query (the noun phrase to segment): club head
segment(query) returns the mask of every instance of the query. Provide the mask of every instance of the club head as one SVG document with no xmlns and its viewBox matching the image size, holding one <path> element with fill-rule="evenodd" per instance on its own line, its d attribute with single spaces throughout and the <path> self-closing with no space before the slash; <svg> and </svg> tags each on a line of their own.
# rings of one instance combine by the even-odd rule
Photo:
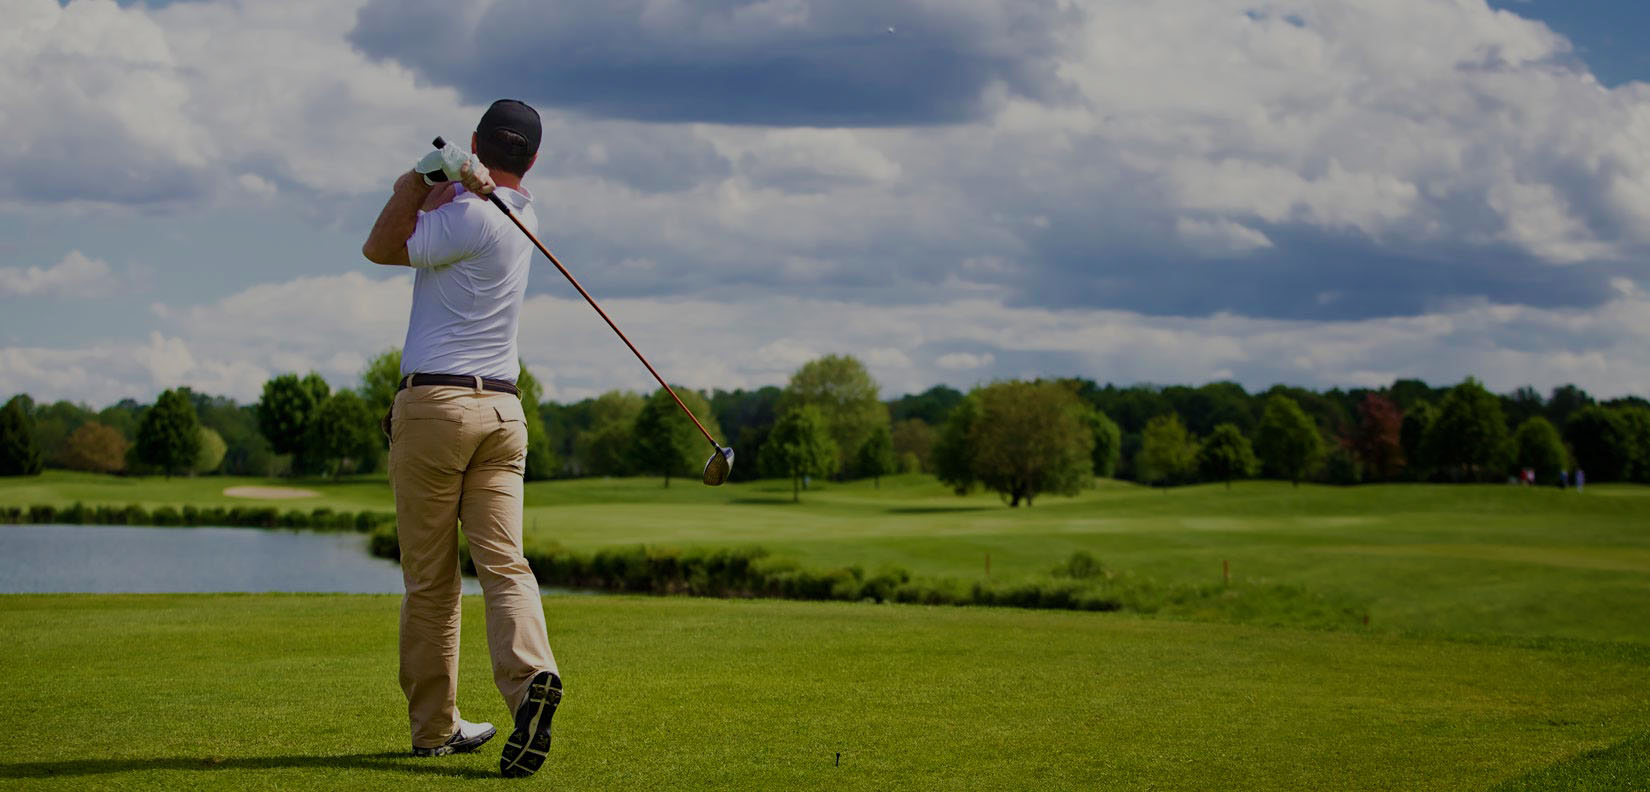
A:
<svg viewBox="0 0 1650 792">
<path fill-rule="evenodd" d="M 732 448 L 717 446 L 717 450 L 712 454 L 705 466 L 703 474 L 703 484 L 710 486 L 718 486 L 724 483 L 730 474 L 735 455 Z"/>
</svg>

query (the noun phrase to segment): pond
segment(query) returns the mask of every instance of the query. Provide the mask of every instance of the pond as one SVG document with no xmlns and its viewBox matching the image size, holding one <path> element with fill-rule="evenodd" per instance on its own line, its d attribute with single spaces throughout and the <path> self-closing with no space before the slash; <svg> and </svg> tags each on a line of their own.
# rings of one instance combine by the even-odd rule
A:
<svg viewBox="0 0 1650 792">
<path fill-rule="evenodd" d="M 241 528 L 178 528 L 60 525 L 0 525 L 0 593 L 69 593 L 298 592 L 403 593 L 401 574 L 398 564 L 369 555 L 364 534 Z M 481 593 L 476 579 L 464 578 L 465 594 Z"/>
</svg>

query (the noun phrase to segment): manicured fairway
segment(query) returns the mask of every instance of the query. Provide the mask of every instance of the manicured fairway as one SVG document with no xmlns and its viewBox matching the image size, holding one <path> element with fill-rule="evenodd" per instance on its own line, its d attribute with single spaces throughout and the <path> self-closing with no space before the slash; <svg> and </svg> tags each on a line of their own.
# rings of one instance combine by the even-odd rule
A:
<svg viewBox="0 0 1650 792">
<path fill-rule="evenodd" d="M 1344 789 L 1479 790 L 1495 788 L 1641 789 L 1650 722 L 1650 664 L 1586 653 L 1342 633 L 1141 619 L 1126 615 L 852 604 L 595 597 L 550 597 L 546 606 L 568 689 L 551 764 L 527 783 L 496 780 L 497 741 L 479 755 L 417 761 L 401 756 L 408 745 L 393 659 L 397 598 L 382 596 L 178 596 L 0 596 L 5 729 L 0 739 L 0 787 L 25 789 L 435 789 L 504 787 L 558 789 Z M 467 717 L 503 722 L 505 715 L 490 684 L 478 599 L 467 600 L 461 703 Z"/>
</svg>

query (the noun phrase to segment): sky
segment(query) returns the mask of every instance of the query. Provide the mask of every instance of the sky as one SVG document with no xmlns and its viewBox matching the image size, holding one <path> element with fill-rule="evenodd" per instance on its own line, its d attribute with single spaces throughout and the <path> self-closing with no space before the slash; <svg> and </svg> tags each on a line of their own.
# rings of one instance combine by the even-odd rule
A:
<svg viewBox="0 0 1650 792">
<path fill-rule="evenodd" d="M 890 397 L 942 383 L 963 389 L 992 379 L 1073 376 L 1108 382 L 1366 387 L 1414 376 L 1445 385 L 1472 374 L 1497 391 L 1575 383 L 1604 398 L 1650 391 L 1650 54 L 1623 33 L 1650 27 L 1650 5 L 1630 0 L 1177 0 L 608 0 L 177 2 L 0 0 L 0 123 L 0 391 L 103 405 L 181 385 L 250 402 L 273 374 L 312 370 L 349 387 L 370 358 L 404 339 L 412 274 L 366 263 L 359 248 L 391 185 L 439 135 L 461 141 L 493 98 L 523 98 L 543 114 L 545 142 L 527 181 L 545 240 L 671 382 L 708 390 L 780 385 L 802 363 L 829 352 L 858 355 Z M 649 375 L 546 261 L 536 260 L 522 314 L 521 353 L 552 399 L 569 402 L 615 388 L 651 390 Z"/>
</svg>

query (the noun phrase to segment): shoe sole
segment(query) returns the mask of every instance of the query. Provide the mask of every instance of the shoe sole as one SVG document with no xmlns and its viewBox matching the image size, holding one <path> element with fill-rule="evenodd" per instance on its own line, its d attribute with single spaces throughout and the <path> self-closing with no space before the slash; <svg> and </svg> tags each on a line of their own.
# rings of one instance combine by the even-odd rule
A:
<svg viewBox="0 0 1650 792">
<path fill-rule="evenodd" d="M 530 776 L 542 766 L 551 744 L 551 720 L 563 696 L 559 678 L 547 671 L 542 671 L 532 679 L 527 697 L 516 713 L 514 728 L 502 751 L 499 770 L 504 777 L 513 778 Z"/>
</svg>

